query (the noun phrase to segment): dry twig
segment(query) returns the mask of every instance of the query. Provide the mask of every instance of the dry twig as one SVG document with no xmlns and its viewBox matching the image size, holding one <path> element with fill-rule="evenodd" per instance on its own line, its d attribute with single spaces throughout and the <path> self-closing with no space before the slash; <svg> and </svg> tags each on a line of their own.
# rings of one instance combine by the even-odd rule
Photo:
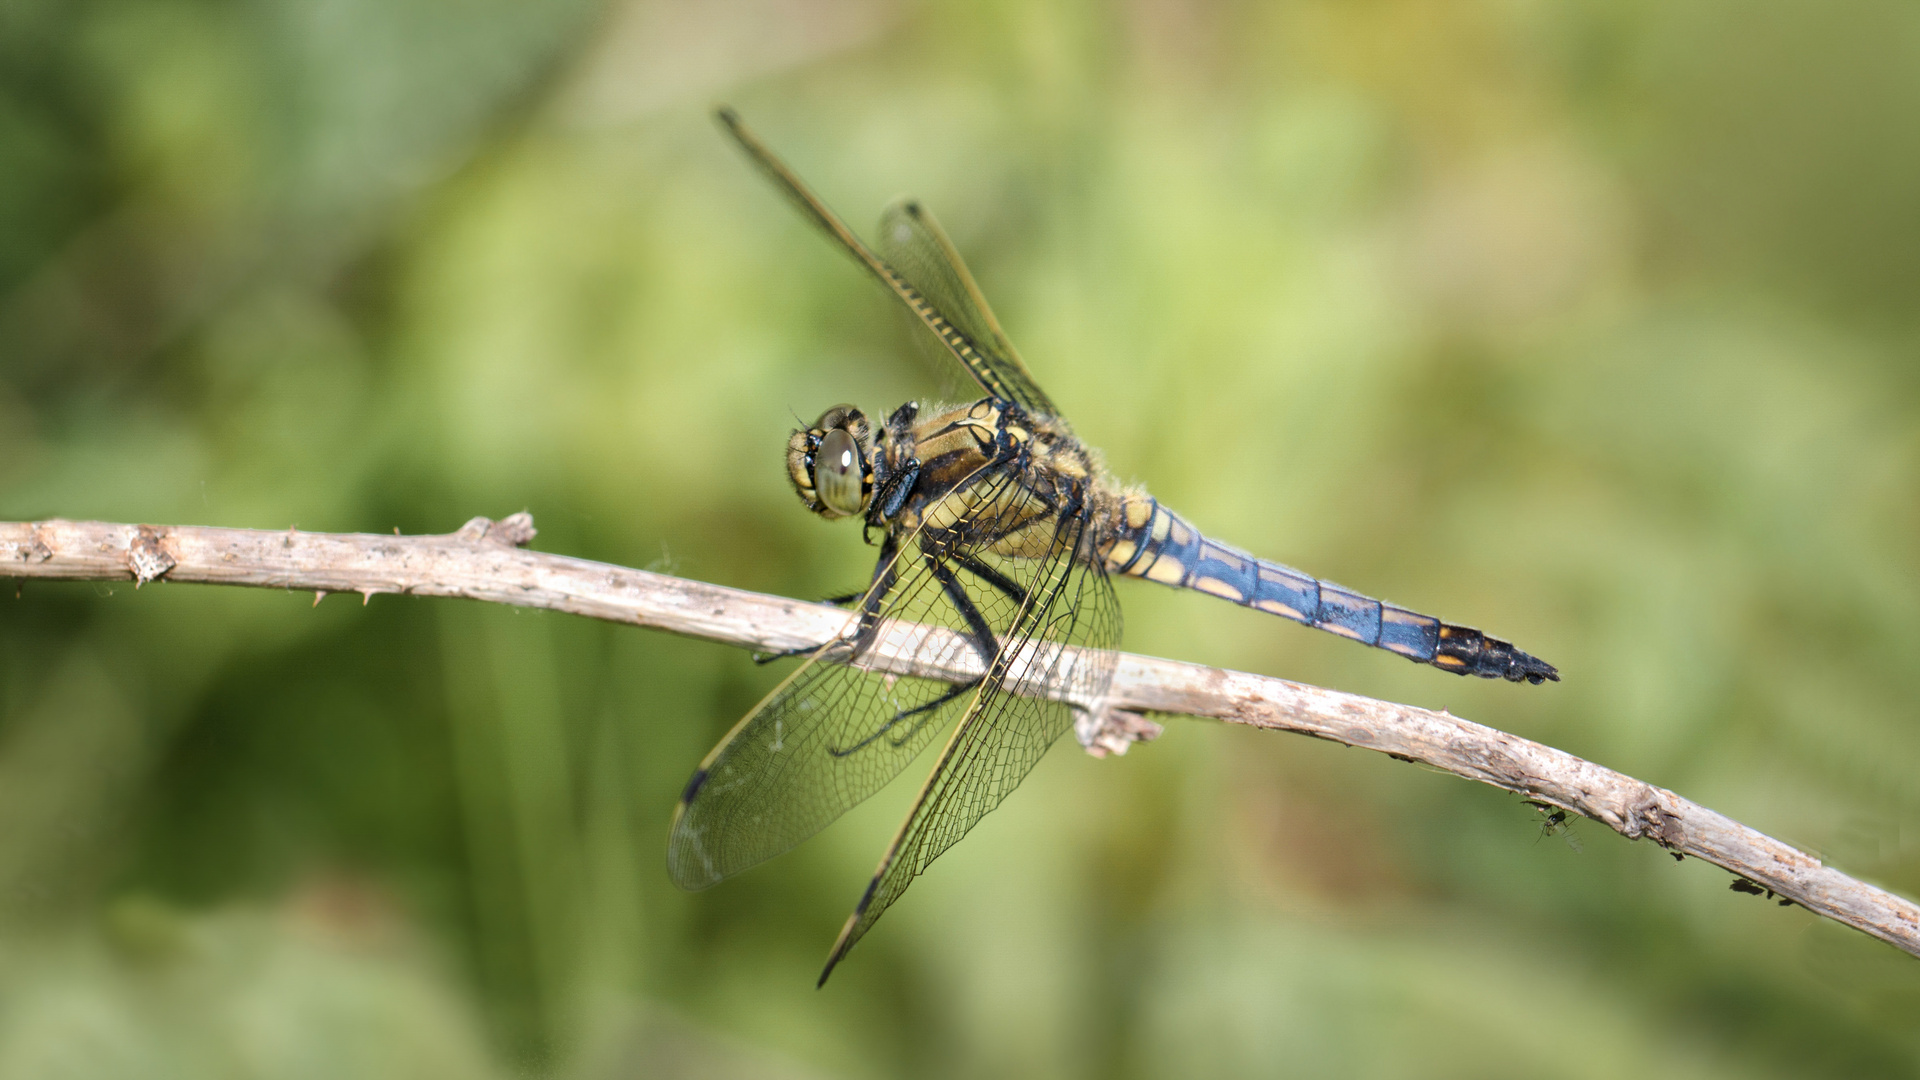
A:
<svg viewBox="0 0 1920 1080">
<path fill-rule="evenodd" d="M 313 533 L 59 521 L 0 523 L 0 577 L 246 585 L 316 592 L 316 602 L 328 592 L 458 597 L 561 611 L 767 651 L 815 646 L 842 631 L 850 615 L 842 609 L 520 548 L 534 536 L 532 518 L 523 512 L 497 522 L 477 517 L 452 534 L 428 536 Z M 1273 678 L 1123 653 L 1107 701 L 1091 711 L 1105 726 L 1079 733 L 1092 752 L 1118 752 L 1158 731 L 1143 712 L 1184 714 L 1302 733 L 1419 762 L 1595 819 L 1630 839 L 1650 839 L 1672 852 L 1712 862 L 1763 889 L 1920 956 L 1920 906 L 1827 868 L 1810 855 L 1667 791 L 1564 752 L 1450 715 Z M 934 678 L 966 678 L 973 652 L 963 648 L 929 650 L 935 661 L 869 654 L 865 666 Z"/>
</svg>

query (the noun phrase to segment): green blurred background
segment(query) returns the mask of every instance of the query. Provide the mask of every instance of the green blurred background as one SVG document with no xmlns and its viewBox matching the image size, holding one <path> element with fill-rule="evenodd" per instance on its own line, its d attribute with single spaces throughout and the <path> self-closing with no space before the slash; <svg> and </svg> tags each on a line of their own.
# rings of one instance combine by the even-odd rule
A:
<svg viewBox="0 0 1920 1080">
<path fill-rule="evenodd" d="M 1130 648 L 1454 710 L 1668 787 L 1910 896 L 1920 893 L 1920 364 L 1920 10 L 1909 4 L 1498 0 L 1246 4 L 666 0 L 12 0 L 0 6 L 0 515 L 344 531 L 448 532 L 471 515 L 533 511 L 543 549 L 807 598 L 861 582 L 872 551 L 794 502 L 779 457 L 796 416 L 969 393 L 879 289 L 805 227 L 708 120 L 729 101 L 858 227 L 906 191 L 936 207 L 1042 382 L 1108 462 L 1219 537 L 1403 604 L 1488 628 L 1559 664 L 1567 681 L 1543 688 L 1471 683 L 1193 594 L 1122 583 Z M 898 785 L 801 849 L 703 895 L 678 894 L 663 870 L 672 801 L 700 755 L 780 675 L 733 649 L 572 618 L 465 603 L 197 588 L 34 584 L 0 609 L 0 1077 L 1025 1076 L 1863 1077 L 1920 1073 L 1920 964 L 1856 933 L 1727 889 L 1729 874 L 1583 824 L 1577 852 L 1513 796 L 1332 744 L 1174 718 L 1161 741 L 1102 762 L 1064 746 L 894 908 L 820 992 L 812 981 L 902 807 Z"/>
</svg>

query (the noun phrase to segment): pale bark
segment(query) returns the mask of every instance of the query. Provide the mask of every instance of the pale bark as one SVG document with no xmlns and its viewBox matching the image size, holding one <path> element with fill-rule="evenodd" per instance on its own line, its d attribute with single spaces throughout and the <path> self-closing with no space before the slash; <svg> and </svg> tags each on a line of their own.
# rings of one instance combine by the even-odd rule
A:
<svg viewBox="0 0 1920 1080">
<path fill-rule="evenodd" d="M 60 521 L 0 524 L 0 577 L 245 585 L 333 593 L 456 597 L 556 610 L 769 652 L 810 647 L 841 633 L 850 617 L 844 609 L 523 549 L 535 532 L 529 515 L 517 514 L 498 522 L 477 517 L 453 534 L 425 536 L 321 533 Z M 1627 836 L 1708 861 L 1818 913 L 1920 956 L 1920 906 L 1826 867 L 1817 858 L 1667 791 L 1561 751 L 1450 715 L 1263 676 L 1122 653 L 1107 701 L 1078 703 L 1090 719 L 1077 732 L 1092 753 L 1118 752 L 1158 731 L 1141 713 L 1182 714 L 1308 734 L 1427 765 L 1576 812 Z M 978 659 L 964 643 L 891 655 L 883 643 L 859 662 L 875 670 L 957 680 L 978 672 Z"/>
</svg>

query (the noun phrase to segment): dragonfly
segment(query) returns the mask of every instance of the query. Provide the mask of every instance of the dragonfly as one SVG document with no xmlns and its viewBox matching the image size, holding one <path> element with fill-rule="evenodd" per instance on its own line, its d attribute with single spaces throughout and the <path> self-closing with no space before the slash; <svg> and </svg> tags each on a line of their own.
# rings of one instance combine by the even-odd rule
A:
<svg viewBox="0 0 1920 1080">
<path fill-rule="evenodd" d="M 1120 484 L 1072 430 L 1009 341 L 962 258 L 931 212 L 914 199 L 899 199 L 884 209 L 875 246 L 866 244 L 728 108 L 716 118 L 758 168 L 819 229 L 905 305 L 972 377 L 986 396 L 952 408 L 905 403 L 878 421 L 852 405 L 836 405 L 786 443 L 787 474 L 805 507 L 826 519 L 858 519 L 880 552 L 867 588 L 833 600 L 850 609 L 845 629 L 822 645 L 785 654 L 803 659 L 699 764 L 678 802 L 669 839 L 669 874 L 684 889 L 703 889 L 797 845 L 882 788 L 944 734 L 938 756 L 831 950 L 819 984 L 931 862 L 1006 798 L 1066 729 L 1105 698 L 1123 625 L 1112 579 L 1130 577 L 1201 592 L 1332 633 L 1456 674 L 1538 684 L 1560 679 L 1555 667 L 1476 630 L 1380 601 L 1208 538 L 1141 488 Z M 941 678 L 915 676 L 916 667 L 863 663 L 882 654 L 952 670 L 957 648 L 966 671 Z"/>
</svg>

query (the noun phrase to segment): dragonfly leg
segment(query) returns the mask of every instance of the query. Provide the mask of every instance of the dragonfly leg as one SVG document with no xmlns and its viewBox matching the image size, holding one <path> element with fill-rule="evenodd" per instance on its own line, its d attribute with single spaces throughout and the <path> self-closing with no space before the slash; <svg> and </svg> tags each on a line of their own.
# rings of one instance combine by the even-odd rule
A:
<svg viewBox="0 0 1920 1080">
<path fill-rule="evenodd" d="M 856 630 L 852 635 L 838 637 L 816 646 L 801 647 L 754 655 L 755 664 L 764 664 L 791 657 L 819 654 L 820 658 L 833 662 L 843 662 L 855 659 L 870 646 L 877 635 L 881 604 L 894 585 L 897 575 L 896 559 L 897 545 L 890 534 L 882 544 L 872 583 L 866 591 L 828 600 L 837 605 L 864 597 Z"/>
<path fill-rule="evenodd" d="M 844 749 L 829 748 L 829 753 L 835 757 L 845 757 L 890 734 L 900 722 L 919 715 L 920 719 L 904 731 L 889 738 L 890 744 L 897 747 L 909 740 L 924 724 L 927 718 L 942 706 L 978 687 L 982 679 L 976 678 L 967 682 L 954 685 L 935 699 L 915 707 L 898 711 L 886 723 L 858 742 Z"/>
<path fill-rule="evenodd" d="M 983 662 L 983 675 L 952 686 L 935 698 L 920 705 L 898 711 L 883 724 L 858 742 L 843 749 L 829 749 L 834 757 L 845 757 L 885 736 L 895 746 L 902 745 L 915 734 L 940 707 L 977 688 L 984 679 L 984 672 L 991 669 L 998 649 L 996 635 L 955 575 L 933 552 L 924 552 L 922 556 L 931 575 L 939 582 L 946 597 L 970 628 L 966 637 Z M 992 568 L 971 559 L 961 562 L 972 572 L 1000 588 L 1011 590 L 1018 597 L 1018 587 Z M 920 718 L 903 731 L 895 731 L 901 722 L 913 717 Z"/>
<path fill-rule="evenodd" d="M 921 470 L 921 463 L 916 459 L 908 461 L 900 470 L 889 475 L 874 494 L 874 510 L 869 524 L 886 521 L 898 513 L 912 491 Z"/>
<path fill-rule="evenodd" d="M 817 650 L 835 644 L 830 642 L 822 646 L 809 646 L 775 651 L 768 653 L 755 653 L 752 658 L 755 663 L 762 665 L 783 659 L 810 654 Z M 851 592 L 822 598 L 821 602 L 841 607 L 846 606 L 867 595 L 863 592 Z"/>
<path fill-rule="evenodd" d="M 1001 592 L 1016 604 L 1024 604 L 1028 594 L 1018 584 L 993 567 L 973 557 L 968 557 L 958 560 L 958 564 L 983 581 Z"/>
<path fill-rule="evenodd" d="M 968 638 L 981 658 L 985 669 L 990 669 L 999 650 L 997 635 L 954 574 L 945 564 L 930 554 L 926 556 L 930 573 L 939 581 L 946 596 L 970 628 Z M 977 574 L 982 570 L 1000 579 L 998 583 L 986 578 L 997 587 L 1002 583 L 1015 589 L 1016 600 L 1021 597 L 1016 587 L 1002 575 L 983 564 L 967 567 Z M 962 560 L 962 565 L 973 563 L 972 559 Z"/>
</svg>

